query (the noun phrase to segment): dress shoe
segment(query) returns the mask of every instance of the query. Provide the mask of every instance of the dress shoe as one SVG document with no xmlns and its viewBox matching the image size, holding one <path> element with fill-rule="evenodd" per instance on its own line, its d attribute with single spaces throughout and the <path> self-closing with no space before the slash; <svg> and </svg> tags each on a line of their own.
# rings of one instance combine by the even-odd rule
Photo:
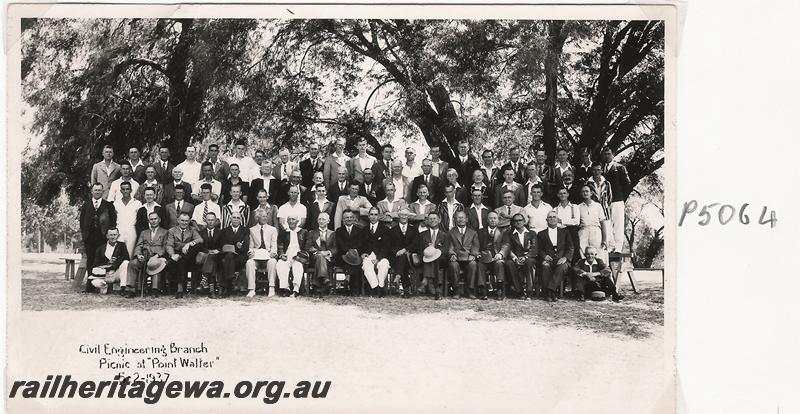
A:
<svg viewBox="0 0 800 414">
<path fill-rule="evenodd" d="M 614 293 L 612 296 L 612 300 L 615 302 L 618 302 L 624 299 L 626 297 L 623 295 L 618 293 Z"/>
<path fill-rule="evenodd" d="M 213 284 L 209 284 L 208 297 L 212 299 L 216 299 L 217 297 L 216 289 L 214 284 L 212 283 Z"/>
<path fill-rule="evenodd" d="M 578 292 L 576 295 L 577 301 L 581 302 L 585 302 L 586 299 L 585 298 L 584 294 L 582 292 Z"/>
<path fill-rule="evenodd" d="M 293 291 L 289 296 L 289 297 L 295 299 L 293 298 L 297 298 L 298 294 L 298 293 Z"/>
</svg>

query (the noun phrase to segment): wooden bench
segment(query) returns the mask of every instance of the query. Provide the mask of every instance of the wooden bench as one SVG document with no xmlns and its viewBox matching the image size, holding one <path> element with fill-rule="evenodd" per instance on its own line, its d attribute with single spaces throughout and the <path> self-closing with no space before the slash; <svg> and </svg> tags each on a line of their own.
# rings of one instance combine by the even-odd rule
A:
<svg viewBox="0 0 800 414">
<path fill-rule="evenodd" d="M 75 278 L 76 259 L 71 257 L 61 257 L 65 262 L 65 280 L 71 280 Z"/>
</svg>

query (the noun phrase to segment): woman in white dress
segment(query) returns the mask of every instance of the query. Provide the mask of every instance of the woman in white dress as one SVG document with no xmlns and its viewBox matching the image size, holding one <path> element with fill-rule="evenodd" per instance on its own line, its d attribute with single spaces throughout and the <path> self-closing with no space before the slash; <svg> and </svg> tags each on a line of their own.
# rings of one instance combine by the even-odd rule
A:
<svg viewBox="0 0 800 414">
<path fill-rule="evenodd" d="M 120 190 L 122 197 L 113 203 L 117 214 L 117 225 L 120 235 L 118 240 L 124 243 L 128 251 L 129 257 L 133 257 L 133 252 L 137 239 L 137 235 L 135 227 L 137 212 L 142 206 L 141 202 L 131 197 L 132 189 L 131 185 L 127 182 L 120 183 Z"/>
</svg>

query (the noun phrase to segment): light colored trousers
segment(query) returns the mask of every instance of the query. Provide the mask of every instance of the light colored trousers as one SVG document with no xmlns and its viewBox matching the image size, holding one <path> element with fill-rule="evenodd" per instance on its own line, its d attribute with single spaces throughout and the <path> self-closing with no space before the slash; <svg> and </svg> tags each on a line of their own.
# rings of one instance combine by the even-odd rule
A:
<svg viewBox="0 0 800 414">
<path fill-rule="evenodd" d="M 602 240 L 602 232 L 600 227 L 590 226 L 580 228 L 578 233 L 581 252 L 581 257 L 585 256 L 585 251 L 586 247 L 591 246 L 597 249 L 598 254 L 597 257 L 606 263 L 608 263 L 608 251 L 601 248 Z M 602 222 L 601 225 L 605 225 Z"/>
<path fill-rule="evenodd" d="M 258 262 L 252 258 L 247 260 L 245 267 L 245 271 L 247 280 L 247 290 L 254 290 L 256 287 L 256 272 L 259 262 L 263 263 L 265 261 L 259 260 Z M 274 287 L 276 278 L 276 259 L 270 259 L 266 261 L 267 273 L 270 287 Z"/>
<path fill-rule="evenodd" d="M 276 266 L 277 276 L 280 282 L 281 288 L 289 288 L 289 278 L 290 272 L 294 275 L 293 284 L 293 290 L 298 293 L 302 283 L 304 271 L 303 263 L 290 259 L 285 261 L 283 260 L 278 261 Z"/>
<path fill-rule="evenodd" d="M 623 201 L 618 201 L 610 203 L 610 218 L 612 230 L 611 234 L 612 236 L 609 241 L 609 248 L 612 247 L 618 252 L 622 252 L 625 238 L 624 230 L 625 228 L 625 205 Z"/>
<path fill-rule="evenodd" d="M 129 257 L 133 258 L 134 257 L 133 253 L 137 239 L 135 228 L 131 227 L 132 228 L 126 229 L 120 228 L 120 235 L 117 241 L 122 241 L 125 245 L 128 252 Z"/>
<path fill-rule="evenodd" d="M 390 267 L 389 261 L 385 258 L 378 261 L 374 253 L 372 253 L 367 257 L 365 258 L 362 264 L 362 269 L 367 280 L 371 288 L 380 287 L 384 287 L 385 283 Z M 375 272 L 377 267 L 377 273 Z"/>
</svg>

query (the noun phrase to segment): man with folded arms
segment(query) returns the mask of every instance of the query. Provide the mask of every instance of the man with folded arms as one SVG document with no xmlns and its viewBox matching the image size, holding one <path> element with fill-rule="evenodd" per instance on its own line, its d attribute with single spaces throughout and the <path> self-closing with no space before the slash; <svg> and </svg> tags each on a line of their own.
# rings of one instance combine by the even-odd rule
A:
<svg viewBox="0 0 800 414">
<path fill-rule="evenodd" d="M 413 214 L 406 208 L 402 208 L 398 214 L 398 221 L 397 225 L 391 228 L 388 235 L 389 239 L 388 247 L 390 263 L 402 285 L 404 298 L 408 298 L 413 294 L 411 280 L 409 276 L 411 268 L 410 256 L 418 250 L 415 244 L 419 235 L 417 227 L 409 224 L 409 217 Z"/>
<path fill-rule="evenodd" d="M 368 235 L 362 255 L 362 269 L 371 289 L 370 295 L 376 294 L 380 297 L 385 297 L 385 282 L 390 268 L 389 257 L 389 241 L 388 228 L 383 225 L 379 222 L 379 210 L 375 207 L 371 207 L 368 213 Z"/>
<path fill-rule="evenodd" d="M 333 260 L 337 253 L 336 238 L 335 232 L 329 228 L 330 216 L 327 212 L 321 212 L 317 218 L 317 225 L 316 229 L 310 231 L 306 240 L 305 250 L 309 253 L 311 263 L 315 271 L 312 283 L 317 297 L 321 298 L 325 292 L 327 294 L 330 288 L 329 271 L 329 264 Z M 322 189 L 324 185 L 319 184 Z"/>
<path fill-rule="evenodd" d="M 475 299 L 474 290 L 474 286 L 477 269 L 476 260 L 480 251 L 480 246 L 477 233 L 476 231 L 467 227 L 467 218 L 464 211 L 460 211 L 455 214 L 455 227 L 449 230 L 449 249 L 450 265 L 449 263 L 450 276 L 455 293 L 456 300 L 465 294 L 471 299 Z M 464 284 L 460 283 L 459 278 L 460 271 L 464 271 Z"/>
<path fill-rule="evenodd" d="M 565 228 L 558 228 L 559 221 L 558 214 L 554 209 L 547 214 L 547 228 L 537 234 L 538 253 L 541 264 L 541 276 L 539 281 L 545 301 L 556 302 L 565 273 L 569 268 L 574 253 L 572 239 Z"/>
<path fill-rule="evenodd" d="M 446 232 L 440 230 L 440 219 L 438 214 L 434 212 L 427 215 L 427 230 L 421 232 L 418 238 L 419 242 L 417 250 L 422 255 L 423 267 L 423 277 L 428 286 L 431 286 L 434 291 L 435 297 L 435 301 L 441 299 L 443 279 L 442 271 L 439 270 L 446 265 L 449 261 L 448 255 L 443 253 L 449 251 L 449 238 Z M 424 290 L 424 286 L 420 286 L 419 290 Z"/>
<path fill-rule="evenodd" d="M 533 287 L 533 282 L 538 251 L 536 243 L 537 235 L 529 230 L 525 227 L 527 220 L 523 214 L 517 214 L 512 217 L 512 228 L 508 229 L 504 235 L 502 248 L 503 256 L 507 258 L 505 262 L 506 268 L 506 275 L 508 275 L 512 283 L 512 289 L 518 294 L 521 299 L 529 300 L 529 293 Z"/>
<path fill-rule="evenodd" d="M 199 233 L 193 228 L 189 226 L 190 222 L 190 218 L 189 214 L 184 212 L 180 214 L 178 221 L 179 225 L 168 230 L 166 248 L 166 252 L 169 260 L 168 265 L 170 268 L 170 276 L 169 278 L 170 290 L 176 290 L 176 298 L 181 298 L 183 297 L 187 279 L 187 266 L 194 262 L 195 256 L 203 241 Z"/>
<path fill-rule="evenodd" d="M 407 208 L 407 204 L 404 199 L 396 197 L 396 190 L 393 183 L 388 183 L 385 189 L 386 197 L 385 199 L 378 201 L 377 206 L 379 210 L 379 221 L 391 228 L 395 227 L 399 220 L 399 212 Z"/>
<path fill-rule="evenodd" d="M 264 210 L 256 210 L 255 215 L 257 223 L 249 229 L 250 238 L 249 243 L 248 258 L 246 262 L 245 269 L 248 290 L 247 297 L 251 297 L 255 296 L 256 281 L 256 271 L 258 267 L 265 266 L 267 272 L 269 284 L 269 296 L 275 296 L 276 274 L 276 266 L 278 254 L 278 234 L 277 229 L 268 223 L 268 213 Z"/>
<path fill-rule="evenodd" d="M 119 231 L 115 228 L 109 228 L 107 231 L 107 242 L 97 248 L 95 254 L 94 267 L 90 269 L 91 274 L 89 278 L 91 285 L 95 287 L 102 293 L 107 293 L 108 286 L 112 285 L 116 282 L 120 282 L 122 294 L 125 292 L 125 286 L 127 282 L 127 269 L 129 261 L 128 249 L 124 243 L 118 241 Z"/>
<path fill-rule="evenodd" d="M 415 201 L 409 205 L 409 210 L 411 211 L 412 215 L 409 220 L 412 225 L 419 225 L 418 231 L 423 232 L 427 227 L 428 215 L 437 211 L 437 206 L 428 200 L 429 192 L 427 186 L 422 185 L 417 189 L 417 201 Z M 437 219 L 437 226 L 439 225 L 439 221 Z"/>
<path fill-rule="evenodd" d="M 498 227 L 504 230 L 511 226 L 511 218 L 518 214 L 524 214 L 523 207 L 514 204 L 514 192 L 508 191 L 503 193 L 501 199 L 503 204 L 494 210 L 498 215 L 499 218 L 498 223 Z"/>
<path fill-rule="evenodd" d="M 582 301 L 594 291 L 602 291 L 616 302 L 625 299 L 623 295 L 617 292 L 615 285 L 611 278 L 611 271 L 607 265 L 597 257 L 598 252 L 596 248 L 591 246 L 587 246 L 584 252 L 585 258 L 577 262 L 573 269 L 573 281 L 577 294 L 577 300 Z"/>
<path fill-rule="evenodd" d="M 234 211 L 231 215 L 231 226 L 222 230 L 222 241 L 223 249 L 221 261 L 222 265 L 222 279 L 220 282 L 222 295 L 227 296 L 233 288 L 233 282 L 237 269 L 241 268 L 246 262 L 249 249 L 249 230 L 242 225 L 242 219 L 241 215 L 238 211 Z"/>
<path fill-rule="evenodd" d="M 494 212 L 490 212 L 487 217 L 487 222 L 486 226 L 478 231 L 478 235 L 482 259 L 485 255 L 487 260 L 481 260 L 478 264 L 478 269 L 477 286 L 480 291 L 480 296 L 482 300 L 486 300 L 488 296 L 486 286 L 486 271 L 488 267 L 495 276 L 496 282 L 496 289 L 498 293 L 497 300 L 504 300 L 504 291 L 503 287 L 505 268 L 505 257 L 502 250 L 503 237 L 504 233 L 497 227 L 498 219 L 498 215 Z"/>
<path fill-rule="evenodd" d="M 139 271 L 146 267 L 150 258 L 157 257 L 166 262 L 166 248 L 168 231 L 160 226 L 161 219 L 159 214 L 154 211 L 147 215 L 149 227 L 140 233 L 134 252 L 134 260 L 130 261 L 127 274 L 128 297 L 134 297 L 137 289 L 139 280 Z M 152 275 L 152 285 L 153 291 L 157 296 L 160 292 L 160 287 L 161 283 L 160 274 Z"/>
<path fill-rule="evenodd" d="M 298 254 L 305 245 L 307 232 L 305 229 L 298 227 L 299 219 L 297 215 L 291 214 L 286 218 L 288 228 L 279 230 L 277 242 L 278 248 L 278 260 L 275 267 L 281 289 L 292 291 L 290 297 L 295 298 L 299 293 L 303 278 L 304 270 L 303 262 L 298 258 Z M 289 278 L 291 272 L 293 276 L 291 285 L 290 286 Z"/>
<path fill-rule="evenodd" d="M 355 225 L 357 220 L 353 211 L 349 210 L 345 210 L 342 214 L 344 224 L 335 230 L 335 236 L 337 251 L 335 263 L 336 265 L 345 269 L 348 287 L 350 295 L 354 296 L 359 294 L 361 285 L 361 274 L 360 257 L 363 253 L 365 249 L 364 245 L 367 239 L 366 230 L 362 229 Z M 349 264 L 344 258 L 348 254 L 357 260 L 351 260 Z"/>
</svg>

